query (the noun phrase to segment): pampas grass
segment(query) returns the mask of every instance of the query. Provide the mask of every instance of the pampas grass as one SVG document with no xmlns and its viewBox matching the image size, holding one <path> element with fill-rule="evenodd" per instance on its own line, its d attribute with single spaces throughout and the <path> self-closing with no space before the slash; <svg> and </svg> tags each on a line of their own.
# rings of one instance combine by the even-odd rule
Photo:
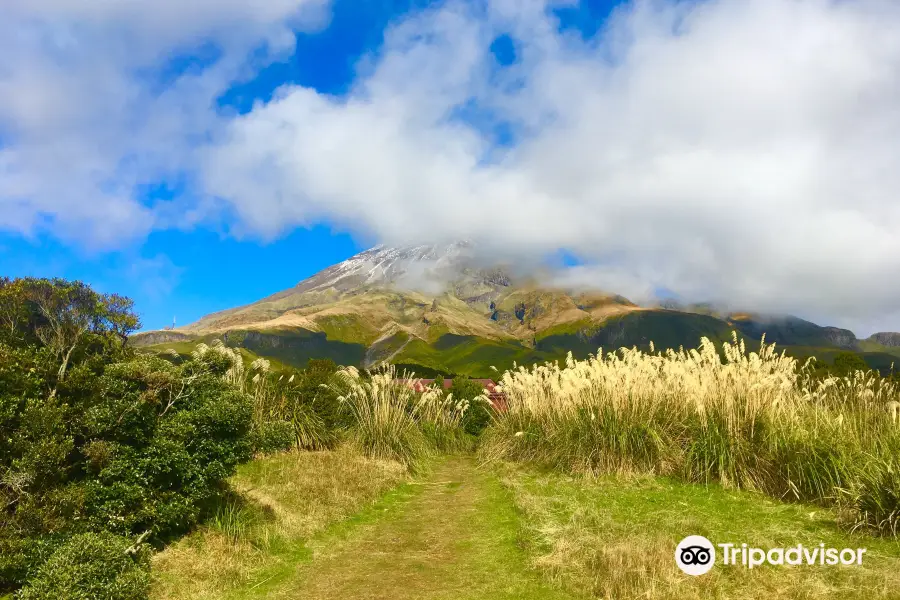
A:
<svg viewBox="0 0 900 600">
<path fill-rule="evenodd" d="M 462 437 L 461 421 L 468 403 L 454 401 L 452 397 L 435 388 L 428 388 L 421 392 L 416 391 L 418 382 L 411 373 L 403 372 L 400 377 L 392 364 L 364 376 L 354 366 L 341 369 L 335 374 L 335 383 L 329 386 L 349 408 L 353 422 L 349 432 L 351 440 L 364 454 L 372 458 L 396 460 L 410 467 L 436 449 L 451 450 Z"/>
<path fill-rule="evenodd" d="M 705 337 L 698 349 L 647 353 L 631 348 L 578 361 L 569 355 L 564 366 L 550 364 L 516 368 L 503 374 L 499 389 L 506 394 L 508 410 L 499 413 L 483 444 L 485 457 L 537 462 L 560 470 L 592 474 L 634 472 L 668 475 L 699 483 L 717 482 L 728 487 L 752 489 L 780 498 L 810 501 L 847 508 L 853 525 L 895 534 L 900 526 L 900 478 L 897 474 L 900 427 L 897 416 L 898 386 L 872 372 L 859 371 L 843 378 L 813 379 L 810 360 L 802 364 L 763 342 L 760 351 L 749 353 L 735 334 L 732 342 L 723 344 L 721 352 Z"/>
</svg>

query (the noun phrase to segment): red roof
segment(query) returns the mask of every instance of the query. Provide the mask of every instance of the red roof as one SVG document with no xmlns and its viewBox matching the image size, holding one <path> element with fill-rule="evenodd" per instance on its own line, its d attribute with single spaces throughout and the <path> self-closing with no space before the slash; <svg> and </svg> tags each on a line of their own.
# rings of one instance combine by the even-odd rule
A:
<svg viewBox="0 0 900 600">
<path fill-rule="evenodd" d="M 420 392 L 434 383 L 435 379 L 396 379 L 395 381 L 403 383 L 415 384 L 415 391 Z M 493 393 L 497 384 L 492 379 L 471 379 L 471 381 L 479 383 L 490 392 Z M 453 379 L 443 379 L 443 389 L 447 390 L 451 388 L 453 383 Z"/>
<path fill-rule="evenodd" d="M 497 383 L 490 379 L 470 379 L 480 384 L 488 391 L 488 399 L 495 408 L 499 410 L 505 409 L 506 405 L 506 398 L 505 394 L 496 390 Z M 406 379 L 398 378 L 393 381 L 401 383 L 405 383 L 413 387 L 414 391 L 419 392 L 423 392 L 434 383 L 435 379 Z M 443 379 L 443 387 L 446 391 L 452 387 L 453 379 Z"/>
</svg>

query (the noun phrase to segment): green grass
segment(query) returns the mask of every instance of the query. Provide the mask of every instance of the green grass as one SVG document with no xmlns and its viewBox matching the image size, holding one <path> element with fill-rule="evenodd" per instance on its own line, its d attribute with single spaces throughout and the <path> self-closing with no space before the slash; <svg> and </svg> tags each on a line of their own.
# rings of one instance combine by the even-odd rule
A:
<svg viewBox="0 0 900 600">
<path fill-rule="evenodd" d="M 396 489 L 376 505 L 311 541 L 309 554 L 298 558 L 295 568 L 279 567 L 262 572 L 257 579 L 230 597 L 236 600 L 257 598 L 354 599 L 390 598 L 398 600 L 420 598 L 456 600 L 495 598 L 499 599 L 552 600 L 572 597 L 542 581 L 528 566 L 527 557 L 518 544 L 519 519 L 510 495 L 490 473 L 477 470 L 470 458 L 455 457 L 442 460 L 424 477 Z"/>
<path fill-rule="evenodd" d="M 567 589 L 583 591 L 596 598 L 636 599 L 715 598 L 756 598 L 769 600 L 803 598 L 896 598 L 900 587 L 900 542 L 843 532 L 834 525 L 835 515 L 819 507 L 785 503 L 752 493 L 726 490 L 717 485 L 703 486 L 650 477 L 581 479 L 506 464 L 505 484 L 511 489 L 524 518 L 524 534 L 535 564 L 547 577 Z M 751 570 L 717 564 L 709 574 L 694 578 L 680 573 L 674 562 L 674 548 L 681 539 L 692 534 L 704 535 L 714 543 L 746 543 L 763 548 L 826 544 L 830 548 L 867 548 L 862 567 L 794 566 L 790 567 L 765 566 Z"/>
<path fill-rule="evenodd" d="M 361 316 L 354 314 L 342 314 L 330 316 L 321 316 L 316 319 L 316 323 L 329 340 L 370 346 L 380 335 L 379 329 L 374 327 Z"/>
<path fill-rule="evenodd" d="M 332 547 L 350 540 L 357 531 L 377 523 L 388 513 L 397 510 L 417 496 L 424 489 L 411 483 L 402 483 L 386 492 L 374 502 L 360 511 L 344 519 L 332 522 L 316 535 L 298 541 L 291 545 L 286 545 L 270 553 L 269 560 L 239 585 L 235 586 L 223 593 L 221 597 L 230 600 L 247 600 L 276 597 L 288 590 L 292 590 L 297 584 L 297 580 L 303 570 L 313 568 L 317 552 L 323 548 Z"/>
<path fill-rule="evenodd" d="M 758 494 L 650 477 L 577 478 L 506 463 L 479 467 L 470 456 L 441 457 L 412 479 L 403 480 L 371 462 L 348 453 L 283 454 L 244 465 L 234 481 L 245 499 L 269 509 L 229 507 L 210 525 L 163 553 L 155 562 L 154 599 L 223 598 L 227 600 L 286 599 L 501 599 L 550 600 L 599 598 L 665 600 L 680 598 L 743 598 L 773 600 L 801 598 L 894 598 L 900 586 L 900 542 L 843 532 L 833 524 L 835 516 L 823 508 L 779 502 Z M 863 567 L 761 567 L 752 571 L 718 565 L 709 574 L 692 579 L 675 568 L 674 547 L 688 534 L 701 534 L 716 542 L 745 542 L 764 548 L 802 544 L 867 549 Z"/>
<path fill-rule="evenodd" d="M 280 570 L 290 571 L 300 561 L 311 556 L 306 541 L 357 514 L 397 487 L 406 477 L 404 469 L 395 463 L 372 461 L 342 449 L 338 451 L 286 453 L 264 457 L 242 465 L 230 482 L 234 491 L 213 514 L 207 524 L 154 557 L 151 598 L 155 600 L 197 599 L 202 600 L 226 597 L 261 580 L 262 574 Z"/>
</svg>

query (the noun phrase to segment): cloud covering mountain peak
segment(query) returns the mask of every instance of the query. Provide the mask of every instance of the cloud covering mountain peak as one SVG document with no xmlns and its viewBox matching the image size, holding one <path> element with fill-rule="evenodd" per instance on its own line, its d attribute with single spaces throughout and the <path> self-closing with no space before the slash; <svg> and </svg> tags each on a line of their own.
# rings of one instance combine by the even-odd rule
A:
<svg viewBox="0 0 900 600">
<path fill-rule="evenodd" d="M 383 45 L 364 58 L 347 92 L 337 96 L 290 83 L 240 117 L 216 112 L 212 99 L 256 66 L 245 61 L 249 49 L 267 42 L 273 61 L 285 53 L 299 9 L 322 4 L 282 1 L 271 7 L 231 0 L 226 18 L 212 10 L 191 13 L 200 24 L 154 46 L 144 34 L 140 62 L 206 38 L 219 40 L 224 54 L 210 67 L 178 79 L 159 94 L 130 76 L 135 65 L 90 34 L 119 28 L 145 34 L 159 24 L 106 3 L 84 10 L 47 0 L 12 11 L 0 78 L 0 120 L 12 134 L 0 150 L 2 224 L 6 229 L 48 228 L 66 238 L 114 246 L 162 227 L 200 227 L 225 220 L 233 234 L 271 238 L 312 223 L 327 222 L 396 246 L 465 238 L 528 262 L 564 247 L 581 261 L 576 276 L 632 297 L 635 290 L 668 289 L 686 301 L 703 300 L 805 316 L 859 330 L 900 329 L 900 168 L 900 4 L 886 0 L 775 0 L 639 1 L 622 4 L 595 35 L 562 27 L 555 8 L 569 3 L 533 1 L 443 2 L 408 14 L 385 30 Z M 50 125 L 26 118 L 31 99 L 89 93 L 91 81 L 101 81 L 98 104 L 82 103 L 57 112 Z M 191 195 L 149 205 L 134 199 L 134 186 L 175 173 L 195 183 Z M 18 24 L 38 22 L 38 34 L 79 49 L 65 78 L 50 43 L 35 44 Z M 515 59 L 499 61 L 491 47 L 500 36 L 511 41 Z M 143 107 L 151 107 L 149 125 L 137 138 L 129 132 Z M 55 165 L 64 167 L 65 187 L 41 178 Z M 57 150 L 48 155 L 44 138 L 56 140 Z M 44 86 L 25 85 L 40 75 Z"/>
</svg>

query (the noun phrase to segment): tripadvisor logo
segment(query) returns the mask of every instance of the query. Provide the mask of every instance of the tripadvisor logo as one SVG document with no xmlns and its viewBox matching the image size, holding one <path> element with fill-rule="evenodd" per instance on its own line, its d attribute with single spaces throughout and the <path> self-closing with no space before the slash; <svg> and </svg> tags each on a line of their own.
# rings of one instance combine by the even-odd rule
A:
<svg viewBox="0 0 900 600">
<path fill-rule="evenodd" d="M 715 550 L 714 546 L 707 538 L 697 535 L 692 535 L 683 539 L 678 545 L 675 552 L 675 559 L 676 563 L 681 570 L 689 575 L 698 576 L 706 573 L 711 569 L 715 562 Z"/>
<path fill-rule="evenodd" d="M 721 550 L 722 565 L 729 566 L 741 566 L 750 569 L 766 564 L 778 566 L 785 565 L 821 565 L 825 566 L 846 565 L 861 565 L 865 548 L 846 548 L 842 549 L 826 548 L 823 543 L 809 548 L 800 544 L 787 548 L 772 548 L 767 550 L 750 546 L 748 544 L 722 543 L 715 545 L 703 536 L 692 535 L 683 539 L 675 549 L 675 560 L 678 567 L 687 574 L 695 576 L 707 573 L 716 562 L 716 546 Z"/>
</svg>

